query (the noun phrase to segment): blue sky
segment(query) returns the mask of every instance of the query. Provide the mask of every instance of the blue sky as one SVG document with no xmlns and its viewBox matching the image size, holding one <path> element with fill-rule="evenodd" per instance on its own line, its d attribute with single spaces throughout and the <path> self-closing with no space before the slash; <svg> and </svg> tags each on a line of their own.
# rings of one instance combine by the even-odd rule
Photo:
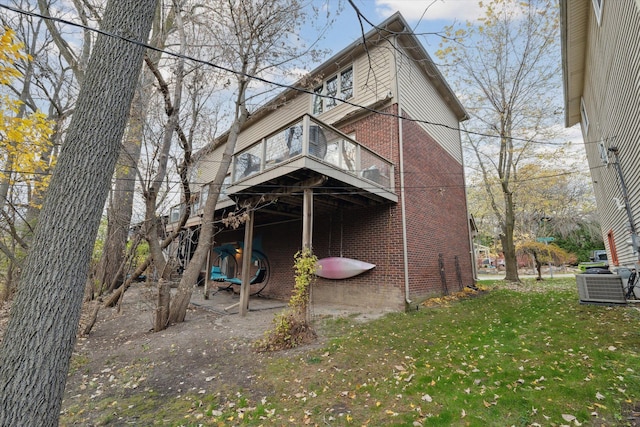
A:
<svg viewBox="0 0 640 427">
<path fill-rule="evenodd" d="M 455 22 L 463 23 L 467 20 L 473 20 L 481 15 L 481 9 L 478 4 L 478 0 L 353 0 L 353 2 L 363 15 L 376 25 L 397 11 L 401 12 L 416 34 L 440 32 L 446 25 L 450 25 Z M 347 46 L 361 35 L 361 31 L 356 13 L 352 6 L 345 0 L 312 0 L 315 6 L 329 11 L 334 18 L 337 10 L 342 9 L 331 29 L 327 33 L 321 45 L 332 49 L 332 53 L 336 53 Z M 421 35 L 420 40 L 430 54 L 437 50 L 439 39 L 438 35 Z M 372 28 L 365 23 L 365 32 Z M 308 41 L 310 35 L 305 35 Z"/>
<path fill-rule="evenodd" d="M 401 12 L 419 38 L 425 48 L 434 59 L 440 40 L 438 35 L 425 33 L 434 33 L 442 31 L 445 26 L 455 24 L 463 24 L 467 21 L 473 21 L 484 15 L 483 9 L 479 6 L 479 0 L 352 0 L 355 5 L 368 20 L 377 25 L 397 11 Z M 361 36 L 361 31 L 356 12 L 347 0 L 312 0 L 314 6 L 329 11 L 335 22 L 322 41 L 321 46 L 332 50 L 332 55 L 340 51 Z M 571 151 L 577 150 L 574 160 L 581 164 L 584 163 L 584 150 L 581 145 L 582 137 L 579 124 L 563 131 L 566 139 L 579 143 L 572 146 Z M 307 41 L 314 40 L 317 34 L 310 32 L 302 35 Z M 365 23 L 365 33 L 372 28 Z M 338 8 L 342 8 L 339 15 L 335 15 Z M 559 122 L 556 127 L 562 129 L 563 125 Z M 565 162 L 569 161 L 568 157 Z"/>
</svg>

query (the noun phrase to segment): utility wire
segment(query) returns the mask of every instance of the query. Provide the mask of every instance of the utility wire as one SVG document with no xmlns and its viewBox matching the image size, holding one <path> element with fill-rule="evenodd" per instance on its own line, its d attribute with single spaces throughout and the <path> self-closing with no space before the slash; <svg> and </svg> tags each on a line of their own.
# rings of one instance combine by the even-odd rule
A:
<svg viewBox="0 0 640 427">
<path fill-rule="evenodd" d="M 291 85 L 273 81 L 254 75 L 252 75 L 187 55 L 178 53 L 163 49 L 135 40 L 129 38 L 119 34 L 109 32 L 82 24 L 55 17 L 43 15 L 35 12 L 24 10 L 0 3 L 0 7 L 16 13 L 33 17 L 45 20 L 49 20 L 63 24 L 76 27 L 108 37 L 114 38 L 146 48 L 150 50 L 178 58 L 188 60 L 200 64 L 209 66 L 215 69 L 277 87 L 324 98 L 339 102 L 377 114 L 426 125 L 436 126 L 464 133 L 482 137 L 511 139 L 509 140 L 546 145 L 555 145 L 562 146 L 566 143 L 543 141 L 538 141 L 528 138 L 523 138 L 511 136 L 508 137 L 480 132 L 472 131 L 462 128 L 441 123 L 432 122 L 427 120 L 408 118 L 397 114 L 378 110 L 336 97 L 328 95 L 316 93 L 315 91 Z"/>
<path fill-rule="evenodd" d="M 558 177 L 583 174 L 585 172 L 578 169 L 574 171 L 565 171 L 553 174 L 544 175 L 523 179 L 518 179 L 517 183 L 541 180 Z M 414 185 L 404 186 L 405 190 L 422 190 L 446 188 L 463 188 L 466 186 L 448 183 L 441 184 L 425 185 Z M 0 169 L 0 173 L 6 174 L 11 173 L 18 173 L 38 175 L 50 175 L 52 172 L 30 172 L 11 170 L 6 170 Z M 348 188 L 352 188 L 347 186 L 323 186 L 322 189 L 331 190 L 338 190 Z M 282 184 L 259 184 L 263 188 L 281 188 Z M 231 186 L 243 188 L 244 187 L 249 188 L 256 185 L 252 185 L 239 183 L 235 183 Z M 372 190 L 381 189 L 377 186 L 359 187 L 360 190 Z M 347 194 L 369 194 L 369 191 L 351 191 Z M 210 182 L 193 182 L 192 185 L 199 186 L 206 186 Z M 182 183 L 179 181 L 167 180 L 165 184 L 178 185 Z M 119 178 L 125 181 L 137 181 L 136 178 Z M 467 185 L 467 187 L 471 187 L 484 186 L 484 183 L 476 185 L 474 184 Z M 22 184 L 26 185 L 28 184 L 19 182 L 15 184 Z M 345 194 L 343 191 L 339 194 Z M 264 193 L 255 193 L 259 195 Z M 325 192 L 324 194 L 329 194 Z"/>
</svg>

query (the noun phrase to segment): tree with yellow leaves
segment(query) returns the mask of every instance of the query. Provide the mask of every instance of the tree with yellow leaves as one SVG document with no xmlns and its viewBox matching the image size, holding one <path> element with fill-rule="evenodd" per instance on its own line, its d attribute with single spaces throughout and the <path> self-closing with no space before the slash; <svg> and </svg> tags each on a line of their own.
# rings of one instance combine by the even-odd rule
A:
<svg viewBox="0 0 640 427">
<path fill-rule="evenodd" d="M 46 115 L 38 111 L 28 113 L 23 102 L 0 94 L 0 208 L 3 220 L 3 228 L 9 232 L 4 236 L 0 236 L 0 250 L 9 261 L 1 266 L 9 271 L 19 262 L 27 248 L 26 240 L 20 230 L 30 230 L 30 225 L 24 223 L 23 208 L 39 199 L 48 184 L 49 172 L 54 162 L 50 156 L 42 154 L 50 152 L 51 144 L 52 122 L 47 119 Z M 10 85 L 14 79 L 20 76 L 20 72 L 15 66 L 16 60 L 30 61 L 29 57 L 22 53 L 22 44 L 15 41 L 15 33 L 7 27 L 0 36 L 0 85 Z M 9 283 L 4 289 L 5 297 L 10 290 Z M 6 279 L 5 283 L 12 282 Z"/>
<path fill-rule="evenodd" d="M 543 264 L 547 263 L 556 265 L 561 264 L 572 263 L 576 261 L 576 256 L 567 252 L 563 249 L 552 243 L 550 244 L 532 240 L 527 240 L 517 245 L 516 252 L 519 255 L 532 255 L 537 272 L 537 280 L 542 280 L 542 276 L 541 269 Z"/>
<path fill-rule="evenodd" d="M 23 101 L 12 99 L 4 94 L 0 98 L 0 154 L 4 160 L 4 166 L 0 172 L 0 180 L 11 184 L 33 181 L 33 174 L 48 170 L 52 165 L 52 159 L 39 156 L 44 151 L 49 151 L 51 144 L 52 122 L 48 120 L 45 114 L 38 111 L 28 114 Z M 15 41 L 15 33 L 10 29 L 5 29 L 0 38 L 0 84 L 9 85 L 15 77 L 20 77 L 20 72 L 13 66 L 16 60 L 31 60 L 21 52 L 22 44 Z M 41 192 L 46 186 L 48 179 L 38 179 L 36 187 L 32 191 Z"/>
</svg>

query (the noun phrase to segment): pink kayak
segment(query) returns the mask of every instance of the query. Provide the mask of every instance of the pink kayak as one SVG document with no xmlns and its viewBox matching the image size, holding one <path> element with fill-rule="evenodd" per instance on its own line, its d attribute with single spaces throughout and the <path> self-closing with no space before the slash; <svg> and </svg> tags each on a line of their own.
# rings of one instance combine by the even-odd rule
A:
<svg viewBox="0 0 640 427">
<path fill-rule="evenodd" d="M 341 257 L 329 257 L 318 260 L 319 267 L 316 273 L 317 276 L 329 279 L 343 279 L 352 277 L 358 275 L 374 268 L 376 265 L 353 259 Z"/>
</svg>

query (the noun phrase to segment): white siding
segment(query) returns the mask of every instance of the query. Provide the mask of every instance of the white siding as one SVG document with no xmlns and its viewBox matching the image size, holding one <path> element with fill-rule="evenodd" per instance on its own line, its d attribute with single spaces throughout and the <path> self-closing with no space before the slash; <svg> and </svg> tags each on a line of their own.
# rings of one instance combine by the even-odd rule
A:
<svg viewBox="0 0 640 427">
<path fill-rule="evenodd" d="M 607 147 L 615 146 L 619 149 L 620 163 L 629 193 L 635 228 L 640 225 L 640 39 L 640 11 L 635 2 L 616 2 L 606 1 L 603 5 L 601 26 L 598 25 L 593 8 L 589 8 L 589 40 L 585 59 L 584 102 L 589 121 L 589 130 L 584 136 L 587 156 L 592 174 L 604 240 L 607 242 L 607 231 L 613 230 L 618 255 L 621 265 L 631 266 L 637 261 L 628 243 L 629 237 L 626 210 L 616 208 L 614 198 L 622 199 L 621 186 L 614 165 L 603 166 L 598 148 L 598 142 L 603 141 Z"/>
<path fill-rule="evenodd" d="M 240 151 L 258 141 L 269 134 L 274 132 L 296 118 L 308 112 L 310 95 L 303 95 L 297 97 L 290 101 L 285 102 L 276 109 L 241 132 L 237 141 L 235 152 Z M 221 161 L 224 148 L 221 146 L 198 161 L 196 173 L 200 182 L 211 182 L 216 174 L 217 168 Z"/>
<path fill-rule="evenodd" d="M 419 123 L 445 150 L 462 164 L 462 152 L 460 136 L 458 129 L 459 123 L 455 115 L 446 103 L 430 79 L 418 64 L 412 58 L 397 53 L 400 107 L 407 112 L 412 119 L 423 121 Z"/>
<path fill-rule="evenodd" d="M 258 141 L 262 138 L 274 132 L 293 120 L 300 117 L 304 114 L 309 112 L 310 104 L 309 100 L 311 96 L 307 94 L 304 94 L 295 98 L 280 105 L 273 111 L 241 132 L 236 147 L 236 152 L 240 151 Z"/>
<path fill-rule="evenodd" d="M 580 105 L 583 92 L 585 66 L 584 61 L 584 56 L 588 38 L 589 24 L 588 26 L 590 4 L 582 1 L 571 1 L 565 2 L 561 0 L 561 12 L 563 7 L 566 14 L 571 20 L 571 24 L 563 33 L 563 61 L 565 62 L 563 72 L 565 96 L 565 125 L 569 128 L 580 121 Z"/>
<path fill-rule="evenodd" d="M 366 106 L 386 97 L 392 92 L 391 72 L 392 58 L 389 46 L 370 48 L 368 54 L 361 55 L 352 62 L 354 73 L 354 96 L 348 101 L 354 104 Z M 273 111 L 244 130 L 240 133 L 235 152 L 240 151 L 295 119 L 307 113 L 312 114 L 312 94 L 301 94 L 295 98 L 280 105 Z M 212 181 L 216 172 L 216 166 L 221 161 L 223 148 L 219 147 L 216 151 L 199 160 L 196 173 L 198 182 L 208 182 Z M 359 108 L 346 104 L 341 104 L 317 116 L 321 120 L 330 124 Z M 345 67 L 351 64 L 345 63 Z M 325 78 L 331 78 L 328 74 Z"/>
<path fill-rule="evenodd" d="M 195 166 L 195 172 L 194 172 L 196 179 L 195 179 L 198 183 L 203 184 L 211 182 L 214 178 L 222 158 L 222 151 L 223 150 L 219 149 L 214 152 L 209 154 L 198 160 L 197 164 Z"/>
<path fill-rule="evenodd" d="M 368 106 L 384 98 L 389 94 L 393 94 L 393 84 L 391 79 L 392 61 L 392 49 L 388 43 L 383 43 L 383 45 L 370 48 L 368 52 L 355 58 L 352 63 L 354 72 L 354 97 L 348 100 L 351 103 L 363 106 Z M 331 124 L 343 117 L 350 112 L 359 108 L 346 104 L 341 104 L 317 116 L 318 119 L 326 123 Z M 309 107 L 308 111 L 311 113 L 312 109 L 310 96 L 306 96 Z M 331 75 L 326 75 L 325 79 L 332 77 Z M 345 63 L 345 67 L 349 64 Z"/>
</svg>

